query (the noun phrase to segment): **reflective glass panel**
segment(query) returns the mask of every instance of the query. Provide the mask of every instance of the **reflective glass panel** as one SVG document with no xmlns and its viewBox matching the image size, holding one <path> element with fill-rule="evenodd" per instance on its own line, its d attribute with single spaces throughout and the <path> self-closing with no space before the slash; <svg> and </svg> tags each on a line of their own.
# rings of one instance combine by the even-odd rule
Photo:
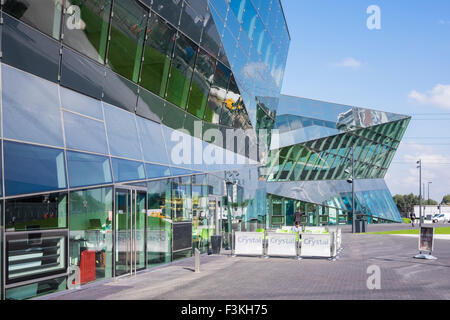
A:
<svg viewBox="0 0 450 320">
<path fill-rule="evenodd" d="M 196 42 L 200 42 L 200 38 L 202 33 L 203 25 L 203 18 L 202 13 L 198 12 L 185 2 L 181 15 L 180 26 L 180 30 L 187 34 L 190 38 Z M 197 4 L 204 2 L 196 0 Z"/>
<path fill-rule="evenodd" d="M 119 0 L 115 0 L 113 10 L 114 14 L 112 20 L 110 35 L 110 40 L 108 52 L 108 63 L 114 71 L 131 80 L 137 83 L 139 79 L 139 75 L 141 62 L 143 41 L 145 37 L 148 12 L 136 1 Z"/>
<path fill-rule="evenodd" d="M 137 115 L 150 119 L 157 122 L 161 122 L 165 104 L 165 100 L 148 91 L 140 87 L 138 102 L 136 111 Z"/>
<path fill-rule="evenodd" d="M 210 90 L 207 106 L 205 113 L 204 119 L 209 122 L 215 123 L 219 123 L 219 119 L 222 107 L 225 102 L 229 79 L 231 74 L 230 70 L 226 66 L 219 62 L 217 64 L 214 75 L 213 79 L 213 83 Z"/>
<path fill-rule="evenodd" d="M 144 60 L 142 66 L 141 80 L 140 85 L 145 88 L 164 98 L 170 66 L 171 57 L 174 44 L 175 29 L 173 28 L 157 15 L 153 14 L 149 20 L 147 39 L 145 43 L 144 56 Z"/>
<path fill-rule="evenodd" d="M 6 231 L 26 231 L 52 229 L 67 228 L 67 193 L 52 193 L 35 196 L 6 200 L 5 207 L 5 227 Z"/>
<path fill-rule="evenodd" d="M 98 99 L 102 99 L 102 90 L 104 79 L 105 68 L 99 64 L 85 58 L 80 54 L 76 53 L 72 50 L 64 47 L 63 50 L 61 70 L 61 85 L 65 86 L 72 89 Z"/>
<path fill-rule="evenodd" d="M 103 101 L 111 104 L 134 113 L 136 106 L 138 94 L 137 93 L 138 87 L 136 84 L 117 74 L 108 68 L 105 68 L 106 76 L 104 81 L 103 90 Z"/>
<path fill-rule="evenodd" d="M 2 69 L 3 99 L 3 115 L 4 137 L 9 138 L 57 146 L 63 146 L 60 106 L 59 105 L 58 88 L 56 84 L 28 74 L 3 64 Z"/>
<path fill-rule="evenodd" d="M 201 42 L 201 46 L 213 55 L 213 56 L 217 57 L 219 53 L 220 43 L 221 45 L 221 39 L 220 35 L 221 31 L 218 31 L 223 29 L 223 21 L 219 17 L 215 18 L 211 14 L 216 14 L 215 9 L 211 9 L 211 12 L 208 8 L 208 11 L 205 17 L 205 25 L 202 36 Z M 215 19 L 217 22 L 222 24 L 222 29 L 219 29 L 216 25 Z"/>
<path fill-rule="evenodd" d="M 108 151 L 104 125 L 103 121 L 99 121 L 84 117 L 70 112 L 65 111 L 63 112 L 66 141 L 66 147 L 69 148 L 89 151 L 99 153 L 108 154 Z"/>
<path fill-rule="evenodd" d="M 169 81 L 166 95 L 166 99 L 183 109 L 185 109 L 188 97 L 189 90 L 197 51 L 197 46 L 187 38 L 181 34 L 178 34 L 178 39 L 177 39 L 174 51 L 174 57 L 172 62 Z"/>
<path fill-rule="evenodd" d="M 90 98 L 84 95 L 71 90 L 69 90 L 63 87 L 60 87 L 60 91 L 62 107 L 69 110 L 98 119 L 103 120 L 103 118 L 101 102 L 98 100 Z"/>
<path fill-rule="evenodd" d="M 16 18 L 19 19 L 27 24 L 32 26 L 49 35 L 58 40 L 60 36 L 60 27 L 62 11 L 62 0 L 48 0 L 30 1 L 10 0 L 6 0 L 2 6 L 2 10 L 10 14 Z"/>
<path fill-rule="evenodd" d="M 70 265 L 80 267 L 80 284 L 112 277 L 112 187 L 102 188 L 70 192 L 70 227 L 69 256 Z"/>
<path fill-rule="evenodd" d="M 67 152 L 68 170 L 70 187 L 77 187 L 101 184 L 106 184 L 112 182 L 109 158 L 101 156 L 76 152 L 69 151 Z"/>
<path fill-rule="evenodd" d="M 2 32 L 2 62 L 16 67 L 54 82 L 58 82 L 59 49 L 60 43 L 48 37 L 20 22 L 12 18 L 7 15 L 3 15 L 4 23 Z"/>
<path fill-rule="evenodd" d="M 64 16 L 64 34 L 63 43 L 68 45 L 100 63 L 104 63 L 105 58 L 110 14 L 111 10 L 111 0 L 73 0 L 66 4 L 66 12 Z"/>
<path fill-rule="evenodd" d="M 145 175 L 144 164 L 140 162 L 131 161 L 122 159 L 112 158 L 112 164 L 114 176 L 114 181 L 119 182 L 137 180 L 146 179 Z"/>
<path fill-rule="evenodd" d="M 105 118 L 111 155 L 135 159 L 142 159 L 135 119 L 135 115 L 126 111 L 120 109 L 104 103 Z"/>
<path fill-rule="evenodd" d="M 29 145 L 6 141 L 4 141 L 5 182 L 6 195 L 10 195 L 32 193 L 67 188 L 66 180 L 64 158 L 64 153 L 62 150 Z"/>
<path fill-rule="evenodd" d="M 213 79 L 215 66 L 215 59 L 211 56 L 204 50 L 199 50 L 196 62 L 195 70 L 193 76 L 189 98 L 187 111 L 201 119 L 203 119 L 204 114 L 208 98 L 208 96 Z"/>
<path fill-rule="evenodd" d="M 147 178 L 149 179 L 163 177 L 171 176 L 171 172 L 169 167 L 151 164 L 146 163 L 146 170 Z"/>
<path fill-rule="evenodd" d="M 160 163 L 164 164 L 168 162 L 167 154 L 161 129 L 161 125 L 158 124 L 140 117 L 137 117 L 138 129 L 141 140 L 144 157 L 145 161 Z M 159 150 L 156 153 L 155 150 Z"/>
<path fill-rule="evenodd" d="M 165 0 L 153 0 L 152 9 L 160 15 L 165 19 L 169 21 L 172 25 L 178 26 L 179 22 L 182 4 L 183 2 L 180 0 L 169 1 Z"/>
</svg>

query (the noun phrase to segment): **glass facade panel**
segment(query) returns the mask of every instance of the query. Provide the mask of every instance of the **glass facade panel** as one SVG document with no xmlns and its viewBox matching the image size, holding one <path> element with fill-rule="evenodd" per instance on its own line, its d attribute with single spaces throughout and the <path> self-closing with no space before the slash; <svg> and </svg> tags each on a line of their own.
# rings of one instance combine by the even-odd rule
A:
<svg viewBox="0 0 450 320">
<path fill-rule="evenodd" d="M 174 56 L 172 61 L 168 85 L 166 95 L 166 99 L 184 110 L 186 108 L 193 70 L 198 48 L 193 42 L 181 34 L 177 34 L 177 38 L 174 51 Z"/>
<path fill-rule="evenodd" d="M 111 9 L 111 0 L 73 0 L 70 3 L 66 3 L 66 12 L 64 16 L 64 24 L 63 22 L 64 32 L 63 43 L 79 51 L 94 60 L 104 64 L 105 59 L 109 25 L 109 21 Z"/>
<path fill-rule="evenodd" d="M 37 77 L 29 75 L 18 70 L 2 64 L 3 104 L 3 115 L 4 137 L 9 138 L 57 146 L 63 146 L 61 118 L 57 85 Z"/>
<path fill-rule="evenodd" d="M 181 0 L 177 1 L 155 0 L 153 0 L 152 7 L 152 9 L 165 19 L 167 20 L 173 25 L 177 27 L 179 25 L 179 21 L 183 3 Z"/>
<path fill-rule="evenodd" d="M 144 38 L 145 38 L 148 13 L 137 1 L 115 0 L 113 7 L 114 14 L 112 20 L 108 53 L 108 63 L 115 72 L 136 83 L 139 81 L 139 76 L 142 54 Z"/>
<path fill-rule="evenodd" d="M 2 33 L 2 62 L 39 76 L 54 82 L 58 82 L 59 56 L 60 43 L 44 35 L 22 23 L 4 14 L 3 17 L 4 21 Z"/>
<path fill-rule="evenodd" d="M 137 101 L 138 95 L 138 86 L 132 82 L 121 76 L 115 73 L 108 68 L 105 69 L 106 76 L 104 80 L 103 91 L 103 98 L 102 100 L 108 103 L 134 113 L 136 108 Z"/>
<path fill-rule="evenodd" d="M 171 201 L 172 205 L 172 220 L 175 222 L 189 221 L 192 220 L 192 210 L 191 187 L 191 177 L 172 178 L 172 191 L 171 193 L 172 197 Z"/>
<path fill-rule="evenodd" d="M 147 243 L 148 265 L 152 266 L 164 263 L 170 262 L 171 258 L 172 236 L 171 211 L 171 185 L 169 180 L 161 180 L 157 181 L 148 182 L 148 210 L 149 214 L 147 216 Z"/>
<path fill-rule="evenodd" d="M 140 147 L 138 140 L 138 136 L 135 119 L 135 115 L 115 107 L 107 104 L 103 104 L 104 108 L 106 125 L 107 129 L 107 134 L 109 142 L 111 155 L 128 158 L 137 159 L 141 160 L 142 158 Z"/>
<path fill-rule="evenodd" d="M 150 179 L 162 177 L 166 177 L 171 176 L 171 171 L 169 167 L 152 164 L 148 164 L 147 162 L 146 167 L 146 176 L 149 180 Z"/>
<path fill-rule="evenodd" d="M 98 99 L 102 98 L 105 68 L 99 64 L 83 57 L 82 55 L 64 47 L 63 51 L 61 67 L 61 85 L 72 89 Z"/>
<path fill-rule="evenodd" d="M 75 187 L 112 183 L 110 164 L 109 158 L 107 157 L 81 153 L 68 151 L 67 154 L 68 170 L 70 187 L 74 188 Z"/>
<path fill-rule="evenodd" d="M 226 99 L 227 90 L 231 72 L 226 66 L 219 62 L 217 64 L 214 75 L 213 79 L 213 83 L 211 88 L 205 113 L 204 118 L 206 121 L 218 124 L 219 122 L 221 111 Z"/>
<path fill-rule="evenodd" d="M 198 12 L 185 2 L 182 10 L 180 22 L 180 29 L 185 33 L 193 40 L 199 44 L 202 33 L 203 25 L 203 15 L 199 12 Z M 203 1 L 197 1 L 196 2 L 197 4 L 204 3 Z"/>
<path fill-rule="evenodd" d="M 66 141 L 66 147 L 69 148 L 82 150 L 105 154 L 108 154 L 108 150 L 105 132 L 105 127 L 103 121 L 99 121 L 84 117 L 70 112 L 65 111 L 63 112 Z"/>
<path fill-rule="evenodd" d="M 60 27 L 62 12 L 62 0 L 49 0 L 31 1 L 7 0 L 2 4 L 2 10 L 27 24 L 32 26 L 52 37 L 59 40 L 60 36 Z"/>
<path fill-rule="evenodd" d="M 112 187 L 102 188 L 70 192 L 70 229 L 69 248 L 70 256 L 69 260 L 71 266 L 78 266 L 80 269 L 80 285 L 92 281 L 110 278 L 112 274 Z"/>
<path fill-rule="evenodd" d="M 200 49 L 197 57 L 196 64 L 193 76 L 189 98 L 187 111 L 201 119 L 203 119 L 204 114 L 210 90 L 211 85 L 213 80 L 215 65 L 215 59 L 206 52 L 204 50 Z"/>
<path fill-rule="evenodd" d="M 12 195 L 41 192 L 66 188 L 67 185 L 66 180 L 64 154 L 63 150 L 35 146 L 6 141 L 4 141 L 5 185 L 6 195 Z"/>
<path fill-rule="evenodd" d="M 22 231 L 42 230 L 51 229 L 60 229 L 67 228 L 67 193 L 51 193 L 37 196 L 33 196 L 21 198 L 17 198 L 6 200 L 5 205 L 5 232 Z"/>
<path fill-rule="evenodd" d="M 69 90 L 63 87 L 60 87 L 61 103 L 63 108 L 91 117 L 101 120 L 103 120 L 103 115 L 102 106 L 100 100 L 92 99 L 84 95 L 71 90 Z"/>
<path fill-rule="evenodd" d="M 155 123 L 139 117 L 137 117 L 137 121 L 139 133 L 141 139 L 142 147 L 144 155 L 144 160 L 146 161 L 160 163 L 164 164 L 168 163 L 168 159 L 161 128 L 161 125 Z M 158 150 L 158 152 L 154 152 L 154 150 Z"/>
<path fill-rule="evenodd" d="M 142 88 L 140 88 L 139 96 L 137 105 L 136 114 L 142 117 L 158 122 L 162 121 L 163 110 L 165 105 L 165 101 L 161 98 L 146 90 Z"/>
<path fill-rule="evenodd" d="M 144 168 L 144 164 L 140 162 L 131 161 L 122 159 L 112 158 L 112 163 L 114 178 L 114 182 L 120 182 L 138 180 L 142 180 L 146 178 L 145 170 Z"/>
<path fill-rule="evenodd" d="M 153 14 L 149 19 L 148 32 L 144 50 L 144 60 L 142 66 L 141 80 L 140 85 L 161 97 L 164 97 L 169 73 L 171 57 L 174 45 L 175 30 L 173 28 L 157 15 Z"/>
</svg>

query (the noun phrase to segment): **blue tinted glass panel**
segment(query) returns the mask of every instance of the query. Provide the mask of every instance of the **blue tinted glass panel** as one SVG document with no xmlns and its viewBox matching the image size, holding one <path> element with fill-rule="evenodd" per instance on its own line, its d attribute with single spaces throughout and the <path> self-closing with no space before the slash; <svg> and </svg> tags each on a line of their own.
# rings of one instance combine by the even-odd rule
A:
<svg viewBox="0 0 450 320">
<path fill-rule="evenodd" d="M 114 181 L 117 182 L 129 181 L 145 179 L 145 175 L 144 164 L 140 162 L 131 161 L 120 159 L 112 158 L 112 162 L 114 178 Z"/>
<path fill-rule="evenodd" d="M 180 168 L 171 167 L 171 171 L 173 176 L 181 175 L 185 175 L 193 173 L 191 170 L 188 170 Z"/>
<path fill-rule="evenodd" d="M 225 0 L 210 0 L 210 1 L 219 14 L 221 15 L 223 19 L 225 19 L 227 10 L 227 1 Z"/>
<path fill-rule="evenodd" d="M 85 58 L 81 55 L 67 48 L 63 48 L 61 72 L 61 85 L 65 86 L 88 95 L 98 99 L 102 99 L 102 88 L 104 80 L 104 73 L 105 68 L 99 64 Z"/>
<path fill-rule="evenodd" d="M 147 177 L 148 179 L 162 177 L 171 176 L 171 172 L 169 167 L 162 166 L 151 164 L 146 164 L 146 171 Z"/>
<path fill-rule="evenodd" d="M 56 83 L 58 79 L 59 57 L 59 52 L 60 44 L 56 41 L 25 25 L 5 14 L 3 16 L 4 22 L 2 38 L 3 47 L 2 58 L 3 62 L 39 76 Z"/>
<path fill-rule="evenodd" d="M 22 140 L 44 144 L 58 146 L 63 146 L 60 108 L 59 104 L 58 89 L 56 84 L 28 74 L 3 64 L 2 69 L 3 101 L 4 136 L 8 138 Z"/>
<path fill-rule="evenodd" d="M 76 187 L 110 183 L 112 182 L 109 158 L 101 156 L 67 151 L 69 180 L 70 187 Z"/>
<path fill-rule="evenodd" d="M 5 176 L 5 192 L 7 196 L 19 194 L 33 193 L 66 188 L 66 180 L 65 169 L 64 152 L 61 150 L 5 141 L 4 146 Z"/>
<path fill-rule="evenodd" d="M 123 77 L 115 73 L 107 67 L 106 70 L 106 75 L 104 84 L 103 89 L 104 96 L 102 100 L 106 102 L 131 112 L 135 112 L 137 101 L 138 94 L 137 93 L 137 85 Z"/>
<path fill-rule="evenodd" d="M 164 164 L 168 163 L 168 159 L 167 155 L 166 148 L 162 134 L 161 125 L 158 124 L 140 117 L 137 117 L 138 129 L 141 140 L 144 157 L 145 161 L 160 163 Z"/>
<path fill-rule="evenodd" d="M 95 120 L 64 111 L 64 121 L 66 141 L 66 147 L 69 148 L 84 150 L 99 153 L 108 154 L 104 123 L 100 121 Z"/>
<path fill-rule="evenodd" d="M 101 103 L 99 100 L 93 99 L 84 95 L 71 90 L 66 89 L 62 87 L 60 89 L 62 107 L 66 109 L 70 110 L 98 119 L 103 120 L 103 117 Z"/>
<path fill-rule="evenodd" d="M 138 135 L 135 120 L 135 115 L 110 105 L 104 103 L 105 118 L 111 155 L 135 159 L 142 159 L 141 151 L 138 140 Z"/>
</svg>

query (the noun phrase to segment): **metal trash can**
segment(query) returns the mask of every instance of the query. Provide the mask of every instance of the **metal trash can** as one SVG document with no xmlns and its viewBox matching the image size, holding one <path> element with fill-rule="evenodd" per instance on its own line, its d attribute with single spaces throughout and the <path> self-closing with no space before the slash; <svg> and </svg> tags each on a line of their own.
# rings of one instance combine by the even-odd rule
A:
<svg viewBox="0 0 450 320">
<path fill-rule="evenodd" d="M 212 254 L 220 254 L 221 249 L 222 245 L 222 236 L 220 235 L 213 235 L 212 237 L 211 235 L 211 240 Z"/>
<path fill-rule="evenodd" d="M 367 223 L 365 219 L 356 219 L 355 222 L 355 233 L 365 233 L 367 228 Z"/>
</svg>

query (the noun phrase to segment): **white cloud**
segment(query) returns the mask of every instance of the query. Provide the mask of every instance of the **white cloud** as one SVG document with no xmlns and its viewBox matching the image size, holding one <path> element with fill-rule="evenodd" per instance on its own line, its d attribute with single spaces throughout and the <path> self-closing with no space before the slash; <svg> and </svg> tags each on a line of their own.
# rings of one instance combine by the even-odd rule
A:
<svg viewBox="0 0 450 320">
<path fill-rule="evenodd" d="M 333 64 L 333 66 L 337 67 L 352 68 L 357 69 L 361 67 L 361 62 L 352 57 L 348 57 L 337 63 Z"/>
<path fill-rule="evenodd" d="M 422 104 L 427 104 L 436 106 L 445 109 L 450 109 L 450 85 L 437 84 L 433 89 L 424 93 L 417 92 L 416 90 L 412 90 L 409 94 L 409 98 L 414 101 L 418 102 Z"/>
</svg>

